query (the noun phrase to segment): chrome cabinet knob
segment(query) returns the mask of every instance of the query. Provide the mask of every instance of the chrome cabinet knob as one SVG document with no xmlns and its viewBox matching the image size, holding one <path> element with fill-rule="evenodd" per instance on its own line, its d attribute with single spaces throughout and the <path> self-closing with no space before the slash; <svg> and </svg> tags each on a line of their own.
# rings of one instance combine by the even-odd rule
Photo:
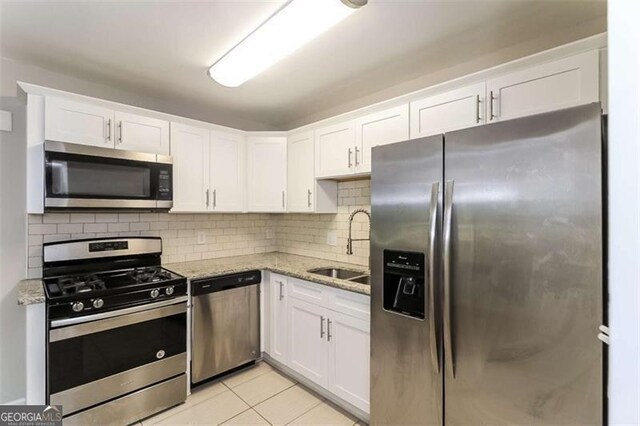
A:
<svg viewBox="0 0 640 426">
<path fill-rule="evenodd" d="M 159 289 L 155 288 L 157 289 L 152 289 L 150 293 L 151 298 L 157 298 L 159 295 Z"/>
<path fill-rule="evenodd" d="M 165 294 L 169 296 L 173 294 L 174 292 L 174 287 L 172 286 L 165 288 Z"/>
<path fill-rule="evenodd" d="M 84 304 L 81 302 L 74 302 L 72 306 L 72 310 L 75 312 L 81 312 L 84 308 Z"/>
<path fill-rule="evenodd" d="M 93 301 L 93 307 L 97 309 L 101 308 L 104 304 L 104 303 L 103 299 L 99 298 L 98 298 Z"/>
</svg>

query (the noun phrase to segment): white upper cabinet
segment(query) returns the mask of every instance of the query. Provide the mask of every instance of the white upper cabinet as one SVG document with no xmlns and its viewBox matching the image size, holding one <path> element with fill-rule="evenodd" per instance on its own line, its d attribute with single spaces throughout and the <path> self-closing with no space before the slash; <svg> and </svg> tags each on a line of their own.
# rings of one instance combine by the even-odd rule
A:
<svg viewBox="0 0 640 426">
<path fill-rule="evenodd" d="M 589 52 L 540 65 L 532 67 L 487 81 L 488 100 L 487 113 L 488 122 L 508 119 L 550 111 L 599 101 L 599 52 L 595 50 Z"/>
<path fill-rule="evenodd" d="M 115 114 L 115 148 L 125 150 L 143 152 L 165 155 L 169 155 L 170 150 L 169 131 L 169 122 L 167 121 L 140 115 L 116 111 Z"/>
<path fill-rule="evenodd" d="M 45 100 L 45 139 L 55 141 L 110 148 L 114 148 L 114 110 L 86 103 L 48 96 Z"/>
<path fill-rule="evenodd" d="M 369 393 L 370 383 L 370 322 L 365 320 L 329 310 L 328 334 L 330 346 L 329 365 L 329 390 L 336 395 L 368 413 L 370 409 L 370 397 Z"/>
<path fill-rule="evenodd" d="M 356 140 L 355 131 L 355 125 L 354 121 L 349 121 L 337 124 L 316 130 L 315 133 L 315 150 L 316 178 L 338 177 L 353 173 L 354 169 L 354 161 Z"/>
<path fill-rule="evenodd" d="M 392 108 L 356 119 L 355 124 L 356 138 L 354 160 L 355 173 L 371 173 L 371 149 L 375 146 L 389 144 L 403 141 L 409 139 L 409 106 L 407 104 Z"/>
<path fill-rule="evenodd" d="M 210 131 L 205 128 L 194 127 L 176 123 L 171 123 L 171 153 L 173 157 L 173 212 L 204 212 L 208 210 L 210 201 L 209 178 Z"/>
<path fill-rule="evenodd" d="M 248 211 L 255 212 L 284 212 L 286 208 L 287 162 L 287 137 L 266 137 L 252 136 L 247 138 L 247 203 Z"/>
<path fill-rule="evenodd" d="M 411 103 L 411 138 L 413 139 L 484 124 L 485 123 L 484 108 L 486 85 L 484 81 L 476 84 L 449 91 L 424 98 Z"/>
<path fill-rule="evenodd" d="M 288 170 L 287 175 L 287 210 L 291 212 L 314 212 L 315 187 L 314 162 L 314 137 L 313 132 L 305 132 L 288 136 L 287 157 Z"/>
<path fill-rule="evenodd" d="M 243 136 L 237 134 L 212 131 L 210 137 L 210 206 L 212 211 L 219 212 L 240 212 L 244 210 L 244 140 Z"/>
</svg>

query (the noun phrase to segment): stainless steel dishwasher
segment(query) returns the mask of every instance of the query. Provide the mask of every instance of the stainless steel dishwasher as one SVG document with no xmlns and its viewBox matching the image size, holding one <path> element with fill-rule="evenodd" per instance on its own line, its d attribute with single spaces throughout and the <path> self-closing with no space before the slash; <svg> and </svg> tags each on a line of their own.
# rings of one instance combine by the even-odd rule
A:
<svg viewBox="0 0 640 426">
<path fill-rule="evenodd" d="M 195 280 L 191 282 L 192 305 L 192 358 L 191 379 L 192 383 L 197 383 L 256 359 L 260 358 L 260 317 L 259 284 L 262 276 L 260 271 L 249 272 Z"/>
</svg>

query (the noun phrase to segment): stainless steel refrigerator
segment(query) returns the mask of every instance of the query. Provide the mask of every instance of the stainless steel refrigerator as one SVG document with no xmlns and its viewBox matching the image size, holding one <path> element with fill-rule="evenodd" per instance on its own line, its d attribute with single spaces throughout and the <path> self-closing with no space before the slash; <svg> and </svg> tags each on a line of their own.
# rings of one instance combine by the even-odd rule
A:
<svg viewBox="0 0 640 426">
<path fill-rule="evenodd" d="M 371 243 L 372 302 L 371 347 L 371 423 L 382 425 L 460 425 L 603 424 L 603 346 L 597 336 L 603 320 L 603 154 L 600 104 L 593 104 L 374 148 L 372 156 L 372 218 Z"/>
</svg>

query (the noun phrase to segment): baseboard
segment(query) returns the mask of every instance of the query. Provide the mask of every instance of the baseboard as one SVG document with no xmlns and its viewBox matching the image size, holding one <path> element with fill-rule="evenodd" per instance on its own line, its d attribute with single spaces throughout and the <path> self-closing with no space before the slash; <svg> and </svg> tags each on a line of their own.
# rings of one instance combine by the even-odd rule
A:
<svg viewBox="0 0 640 426">
<path fill-rule="evenodd" d="M 26 403 L 26 398 L 23 397 L 15 400 L 1 403 L 0 405 L 25 405 Z"/>
<path fill-rule="evenodd" d="M 349 403 L 343 400 L 327 390 L 306 378 L 280 362 L 275 360 L 268 354 L 263 352 L 262 360 L 274 368 L 297 381 L 301 384 L 343 409 L 367 424 L 369 423 L 369 414 Z"/>
</svg>

